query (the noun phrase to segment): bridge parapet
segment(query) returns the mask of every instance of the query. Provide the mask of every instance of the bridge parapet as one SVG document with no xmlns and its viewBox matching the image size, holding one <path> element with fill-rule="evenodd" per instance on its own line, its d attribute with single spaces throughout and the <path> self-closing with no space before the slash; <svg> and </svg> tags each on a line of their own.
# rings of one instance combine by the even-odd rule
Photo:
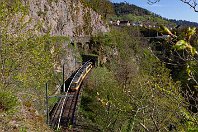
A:
<svg viewBox="0 0 198 132">
<path fill-rule="evenodd" d="M 89 36 L 84 36 L 80 37 L 74 37 L 70 38 L 72 39 L 72 42 L 81 43 L 86 43 L 90 41 L 91 37 Z"/>
</svg>

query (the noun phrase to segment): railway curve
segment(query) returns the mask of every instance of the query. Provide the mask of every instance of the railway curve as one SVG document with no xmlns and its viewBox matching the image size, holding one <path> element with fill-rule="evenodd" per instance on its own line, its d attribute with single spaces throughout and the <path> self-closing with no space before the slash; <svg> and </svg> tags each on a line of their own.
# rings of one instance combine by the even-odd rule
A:
<svg viewBox="0 0 198 132">
<path fill-rule="evenodd" d="M 58 102 L 55 105 L 51 111 L 50 118 L 50 126 L 56 130 L 59 130 L 60 128 L 64 130 L 67 130 L 68 127 L 75 125 L 76 117 L 76 108 L 78 103 L 80 91 L 80 89 L 82 82 L 91 69 L 92 67 L 92 62 L 89 61 L 85 62 L 77 71 L 71 80 L 70 84 L 69 84 L 68 88 L 65 89 L 67 90 L 62 92 L 64 93 L 63 97 L 59 98 Z M 64 85 L 63 87 L 65 87 Z M 64 84 L 65 86 L 65 83 Z"/>
</svg>

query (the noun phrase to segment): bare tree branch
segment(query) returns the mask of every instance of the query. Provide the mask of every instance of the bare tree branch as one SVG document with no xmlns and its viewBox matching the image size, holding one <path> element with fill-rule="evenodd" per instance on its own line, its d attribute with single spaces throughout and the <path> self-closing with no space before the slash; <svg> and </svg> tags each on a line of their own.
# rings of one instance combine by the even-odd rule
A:
<svg viewBox="0 0 198 132">
<path fill-rule="evenodd" d="M 148 4 L 150 4 L 151 5 L 156 3 L 160 1 L 161 0 L 148 0 Z"/>
<path fill-rule="evenodd" d="M 198 12 L 197 4 L 198 6 L 197 0 L 179 0 L 182 2 L 188 5 L 192 8 L 194 8 L 192 9 L 196 12 Z M 161 0 L 148 0 L 148 2 L 147 3 L 151 5 L 156 3 L 160 1 Z"/>
<path fill-rule="evenodd" d="M 138 123 L 148 132 L 149 132 L 149 129 L 142 123 Z"/>
<path fill-rule="evenodd" d="M 194 9 L 195 12 L 198 12 L 197 5 L 197 1 L 195 0 L 179 0 L 186 4 L 190 6 L 190 7 Z"/>
</svg>

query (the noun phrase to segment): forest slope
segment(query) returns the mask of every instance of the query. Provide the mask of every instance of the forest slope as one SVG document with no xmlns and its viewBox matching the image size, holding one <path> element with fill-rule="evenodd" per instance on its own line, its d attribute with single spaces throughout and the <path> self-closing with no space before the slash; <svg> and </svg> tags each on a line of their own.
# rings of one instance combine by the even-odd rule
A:
<svg viewBox="0 0 198 132">
<path fill-rule="evenodd" d="M 135 22 L 150 23 L 155 23 L 168 25 L 172 25 L 173 23 L 177 25 L 192 26 L 198 26 L 198 23 L 194 22 L 178 20 L 164 18 L 159 15 L 152 12 L 148 10 L 137 6 L 132 4 L 126 3 L 113 3 L 113 7 L 115 11 L 115 13 L 118 18 L 114 18 L 113 16 L 113 19 L 118 19 L 131 21 Z"/>
<path fill-rule="evenodd" d="M 64 64 L 65 75 L 65 79 L 70 76 L 72 72 L 78 68 L 78 64 L 77 61 L 82 61 L 77 46 L 70 43 L 73 42 L 73 37 L 80 37 L 88 35 L 92 35 L 101 32 L 106 32 L 109 30 L 103 22 L 100 15 L 95 12 L 78 1 L 68 0 L 8 0 L 0 1 L 0 82 L 0 131 L 51 131 L 50 129 L 45 123 L 46 108 L 45 103 L 45 84 L 48 83 L 49 87 L 49 95 L 59 93 L 62 84 L 62 68 Z M 54 98 L 49 101 L 49 105 L 52 106 L 58 100 Z"/>
</svg>

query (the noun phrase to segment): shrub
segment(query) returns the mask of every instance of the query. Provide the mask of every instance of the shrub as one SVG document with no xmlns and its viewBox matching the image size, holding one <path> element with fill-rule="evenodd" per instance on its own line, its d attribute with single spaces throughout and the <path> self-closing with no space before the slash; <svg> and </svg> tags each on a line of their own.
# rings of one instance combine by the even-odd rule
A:
<svg viewBox="0 0 198 132">
<path fill-rule="evenodd" d="M 3 91 L 1 89 L 0 94 L 0 111 L 5 111 L 5 112 L 9 111 L 14 110 L 14 109 L 17 105 L 18 104 L 18 100 L 16 96 L 14 96 L 11 92 Z"/>
</svg>

